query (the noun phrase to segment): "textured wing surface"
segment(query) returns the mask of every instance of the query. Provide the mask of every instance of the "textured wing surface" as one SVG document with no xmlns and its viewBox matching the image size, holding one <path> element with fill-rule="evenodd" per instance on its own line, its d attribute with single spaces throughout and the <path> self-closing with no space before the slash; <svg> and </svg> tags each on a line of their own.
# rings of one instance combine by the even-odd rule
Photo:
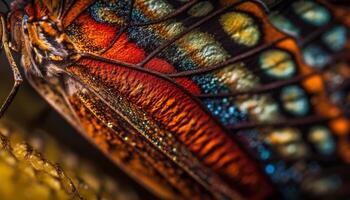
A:
<svg viewBox="0 0 350 200">
<path fill-rule="evenodd" d="M 268 18 L 266 5 L 257 1 L 209 1 L 122 0 L 118 1 L 74 1 L 63 4 L 46 3 L 50 12 L 60 17 L 65 31 L 79 53 L 81 59 L 65 68 L 68 76 L 64 78 L 65 90 L 70 103 L 87 135 L 121 167 L 138 178 L 154 190 L 163 191 L 165 197 L 178 194 L 188 197 L 202 193 L 202 197 L 262 199 L 276 195 L 275 187 L 285 197 L 300 198 L 302 194 L 319 195 L 331 194 L 335 191 L 325 192 L 311 183 L 330 180 L 334 170 L 331 166 L 343 167 L 347 162 L 349 145 L 347 140 L 349 129 L 346 96 L 347 92 L 348 64 L 345 58 L 349 44 L 347 12 L 320 1 L 268 1 L 271 10 Z M 139 164 L 129 164 L 119 155 L 112 153 L 119 144 L 124 147 L 118 149 L 131 157 Z M 116 138 L 118 145 L 109 142 L 109 137 Z M 142 171 L 135 175 L 135 165 Z M 329 166 L 329 162 L 338 164 Z"/>
</svg>

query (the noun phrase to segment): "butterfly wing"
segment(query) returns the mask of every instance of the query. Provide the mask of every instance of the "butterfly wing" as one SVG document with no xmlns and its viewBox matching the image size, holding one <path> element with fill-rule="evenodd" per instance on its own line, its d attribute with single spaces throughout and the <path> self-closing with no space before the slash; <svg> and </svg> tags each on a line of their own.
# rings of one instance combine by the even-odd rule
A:
<svg viewBox="0 0 350 200">
<path fill-rule="evenodd" d="M 235 190 L 227 189 L 227 182 L 238 188 L 248 196 L 252 190 L 261 190 L 253 195 L 263 196 L 270 191 L 259 189 L 256 185 L 268 185 L 265 179 L 252 160 L 231 137 L 227 135 L 224 127 L 208 114 L 198 101 L 192 97 L 191 93 L 175 82 L 161 75 L 150 74 L 146 71 L 133 70 L 125 68 L 107 60 L 121 60 L 125 62 L 135 63 L 135 60 L 127 60 L 132 58 L 124 53 L 118 53 L 118 48 L 128 51 L 135 50 L 129 55 L 134 55 L 136 59 L 141 59 L 135 56 L 141 54 L 143 49 L 137 49 L 136 44 L 118 38 L 116 46 L 104 51 L 107 56 L 97 56 L 93 58 L 85 52 L 80 60 L 74 65 L 67 67 L 67 71 L 76 76 L 78 81 L 90 86 L 94 85 L 94 94 L 101 98 L 103 103 L 113 108 L 114 112 L 119 111 L 122 118 L 132 126 L 136 126 L 138 131 L 145 131 L 148 127 L 142 127 L 139 121 L 142 115 L 135 115 L 140 117 L 132 118 L 132 114 L 125 113 L 131 105 L 117 109 L 116 106 L 124 104 L 114 102 L 117 96 L 116 91 L 122 89 L 121 96 L 136 100 L 142 92 L 147 92 L 146 96 L 141 96 L 145 101 L 132 102 L 141 107 L 150 107 L 143 115 L 149 114 L 149 125 L 153 131 L 140 133 L 144 137 L 169 159 L 176 164 L 177 168 L 181 168 L 203 187 L 218 196 L 216 193 L 226 193 L 229 197 L 237 196 Z M 88 14 L 82 13 L 67 29 L 74 42 L 74 36 L 82 35 L 78 31 L 92 31 L 103 30 L 106 37 L 96 38 L 90 38 L 86 44 L 95 49 L 99 45 L 104 45 L 104 39 L 109 44 L 116 34 L 116 25 L 99 24 Z M 146 67 L 156 67 L 165 69 L 163 65 L 167 65 L 166 60 L 150 58 L 150 63 L 145 63 Z M 103 77 L 98 77 L 109 70 L 113 70 L 107 74 L 114 73 L 122 76 L 111 76 L 102 86 L 98 80 Z M 195 89 L 197 87 L 188 79 L 179 79 L 182 83 L 190 86 Z M 161 96 L 161 90 L 172 92 L 171 97 Z M 116 93 L 110 97 L 102 91 L 107 91 Z M 90 33 L 84 33 L 81 38 L 94 36 Z M 80 47 L 80 52 L 84 50 L 77 41 L 74 44 Z M 121 88 L 112 89 L 110 85 L 121 86 Z M 99 9 L 107 5 L 99 6 L 100 2 L 95 5 Z M 107 125 L 114 127 L 113 122 L 107 122 Z M 223 182 L 223 178 L 227 179 L 225 184 L 217 184 Z M 85 73 L 91 74 L 85 80 Z M 137 90 L 131 93 L 132 86 Z M 119 69 L 122 74 L 112 69 Z M 91 105 L 95 105 L 97 101 L 93 101 Z M 159 105 L 151 105 L 152 101 Z M 102 64 L 106 69 L 99 68 Z M 113 38 L 108 42 L 108 36 Z M 100 73 L 93 75 L 93 71 Z M 122 38 L 126 40 L 125 33 Z M 208 170 L 209 166 L 214 172 Z M 185 101 L 179 106 L 180 101 Z M 140 5 L 146 4 L 140 1 Z M 176 137 L 169 135 L 176 134 Z M 94 39 L 101 40 L 96 42 Z M 169 63 L 167 67 L 171 67 Z"/>
<path fill-rule="evenodd" d="M 186 177 L 186 173 L 170 163 L 163 162 L 168 159 L 162 153 L 155 150 L 153 146 L 146 142 L 144 138 L 139 136 L 136 130 L 118 116 L 114 114 L 115 110 L 108 110 L 109 107 L 100 106 L 96 107 L 98 105 L 103 105 L 106 103 L 101 101 L 100 96 L 91 91 L 90 87 L 84 87 L 75 80 L 70 77 L 66 78 L 67 87 L 62 87 L 55 85 L 51 85 L 43 79 L 39 79 L 28 74 L 27 77 L 33 87 L 58 111 L 78 130 L 90 141 L 103 151 L 107 157 L 111 159 L 119 167 L 146 187 L 161 197 L 166 199 L 177 198 L 183 198 L 182 195 L 195 195 L 197 198 L 208 199 L 211 195 L 202 191 L 206 191 L 191 178 Z M 178 194 L 177 189 L 181 189 L 183 194 Z M 165 177 L 173 177 L 169 182 Z M 77 89 L 85 92 L 78 94 Z"/>
<path fill-rule="evenodd" d="M 300 180 L 296 178 L 313 171 L 316 165 L 322 167 L 322 163 L 315 161 L 314 149 L 320 144 L 310 139 L 303 139 L 302 135 L 322 132 L 330 143 L 335 140 L 330 132 L 346 133 L 347 119 L 343 117 L 340 109 L 332 104 L 327 97 L 320 72 L 303 64 L 297 42 L 278 31 L 271 25 L 264 12 L 265 7 L 255 1 L 240 2 L 228 1 L 190 1 L 186 3 L 159 1 L 119 1 L 115 2 L 99 1 L 82 4 L 78 1 L 71 3 L 71 8 L 79 8 L 79 12 L 73 12 L 69 9 L 63 20 L 66 33 L 79 51 L 81 58 L 76 62 L 68 66 L 62 80 L 66 102 L 76 117 L 77 126 L 122 168 L 158 193 L 166 193 L 165 198 L 179 193 L 185 197 L 196 196 L 224 198 L 234 198 L 241 197 L 258 199 L 273 195 L 270 179 L 262 174 L 263 169 L 280 188 L 286 196 L 298 195 Z M 123 146 L 119 150 L 135 159 L 137 164 L 127 164 L 121 155 L 110 152 L 119 145 Z M 334 153 L 334 148 L 320 156 L 330 158 Z M 108 142 L 111 137 L 119 142 L 113 143 Z M 255 159 L 259 159 L 261 164 L 256 164 Z M 330 122 L 324 127 L 324 121 Z"/>
</svg>

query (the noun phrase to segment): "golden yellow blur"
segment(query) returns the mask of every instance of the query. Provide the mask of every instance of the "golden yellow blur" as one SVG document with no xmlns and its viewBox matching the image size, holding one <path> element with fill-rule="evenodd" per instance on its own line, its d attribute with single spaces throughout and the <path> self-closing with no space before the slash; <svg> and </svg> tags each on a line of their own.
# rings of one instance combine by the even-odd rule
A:
<svg viewBox="0 0 350 200">
<path fill-rule="evenodd" d="M 7 122 L 0 122 L 0 195 L 1 199 L 21 200 L 38 199 L 43 200 L 50 199 L 106 199 L 129 200 L 138 199 L 134 192 L 130 189 L 120 185 L 102 173 L 93 168 L 91 164 L 76 157 L 75 154 L 64 149 L 60 149 L 58 144 L 49 136 L 43 132 L 36 136 L 31 135 L 28 139 L 30 144 L 24 142 L 26 135 L 24 131 L 17 128 L 17 126 Z M 60 156 L 60 164 L 54 164 Z M 41 150 L 43 154 L 34 149 L 33 146 Z"/>
</svg>

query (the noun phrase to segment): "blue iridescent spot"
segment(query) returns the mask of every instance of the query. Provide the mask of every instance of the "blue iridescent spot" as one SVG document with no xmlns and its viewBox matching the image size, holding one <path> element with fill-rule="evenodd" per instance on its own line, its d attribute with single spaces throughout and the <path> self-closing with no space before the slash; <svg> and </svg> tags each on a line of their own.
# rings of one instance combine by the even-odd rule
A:
<svg viewBox="0 0 350 200">
<path fill-rule="evenodd" d="M 304 1 L 298 1 L 294 3 L 293 4 L 294 11 L 305 21 L 315 26 L 321 26 L 326 24 L 330 22 L 331 18 L 331 15 L 329 11 L 324 7 L 312 1 L 306 1 L 302 0 Z"/>
<path fill-rule="evenodd" d="M 322 39 L 327 46 L 333 51 L 339 51 L 343 49 L 347 41 L 347 31 L 345 27 L 341 26 L 337 26 L 333 28 L 325 33 L 322 37 Z"/>
<path fill-rule="evenodd" d="M 218 78 L 210 74 L 206 74 L 206 75 L 197 76 L 193 76 L 191 79 L 197 84 L 201 87 L 202 91 L 207 94 L 212 93 L 229 93 L 230 91 L 230 90 L 219 82 Z"/>
<path fill-rule="evenodd" d="M 223 124 L 228 125 L 233 125 L 246 119 L 246 118 L 245 114 L 241 113 L 233 104 L 233 103 L 226 98 L 218 100 L 205 100 L 204 103 L 207 107 L 210 112 L 220 120 Z"/>
<path fill-rule="evenodd" d="M 259 148 L 260 152 L 260 155 L 261 159 L 266 160 L 270 158 L 271 154 L 269 151 L 264 148 L 264 149 Z"/>
<path fill-rule="evenodd" d="M 330 59 L 330 55 L 328 54 L 323 50 L 319 47 L 315 45 L 309 45 L 303 49 L 303 55 L 306 63 L 311 66 L 315 67 L 322 68 L 329 63 Z"/>
<path fill-rule="evenodd" d="M 266 173 L 271 174 L 273 174 L 275 171 L 275 167 L 272 165 L 270 164 L 266 166 L 265 169 Z"/>
<path fill-rule="evenodd" d="M 308 101 L 306 95 L 305 91 L 300 87 L 298 86 L 289 86 L 282 89 L 281 97 L 280 97 L 282 101 L 284 109 L 286 110 L 290 113 L 297 116 L 301 116 L 305 115 L 309 112 L 310 106 Z"/>
</svg>

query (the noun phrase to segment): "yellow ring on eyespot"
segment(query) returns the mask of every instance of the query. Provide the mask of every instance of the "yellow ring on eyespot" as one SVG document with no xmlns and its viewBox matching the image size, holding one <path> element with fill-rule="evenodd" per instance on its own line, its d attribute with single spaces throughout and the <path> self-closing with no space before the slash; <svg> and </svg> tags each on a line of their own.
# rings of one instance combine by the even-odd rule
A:
<svg viewBox="0 0 350 200">
<path fill-rule="evenodd" d="M 288 78 L 292 76 L 295 73 L 296 69 L 296 65 L 294 61 L 292 59 L 291 55 L 284 51 L 276 49 L 272 49 L 274 50 L 270 50 L 263 52 L 260 56 L 259 61 L 260 67 L 267 75 L 272 76 L 278 78 Z"/>
<path fill-rule="evenodd" d="M 224 14 L 223 14 L 220 19 L 220 23 L 225 32 L 230 36 L 232 40 L 241 45 L 244 45 L 249 47 L 253 46 L 257 44 L 261 36 L 258 25 L 257 25 L 252 17 L 247 14 L 238 12 L 232 12 Z"/>
<path fill-rule="evenodd" d="M 308 149 L 302 139 L 301 134 L 297 129 L 291 128 L 283 128 L 281 129 L 275 129 L 268 133 L 266 140 L 275 146 L 277 151 L 281 156 L 295 159 L 303 157 L 308 154 Z"/>
<path fill-rule="evenodd" d="M 188 14 L 194 17 L 201 17 L 206 15 L 210 13 L 214 8 L 214 6 L 208 1 L 203 1 L 198 3 L 193 6 L 192 7 L 188 12 Z"/>
</svg>

